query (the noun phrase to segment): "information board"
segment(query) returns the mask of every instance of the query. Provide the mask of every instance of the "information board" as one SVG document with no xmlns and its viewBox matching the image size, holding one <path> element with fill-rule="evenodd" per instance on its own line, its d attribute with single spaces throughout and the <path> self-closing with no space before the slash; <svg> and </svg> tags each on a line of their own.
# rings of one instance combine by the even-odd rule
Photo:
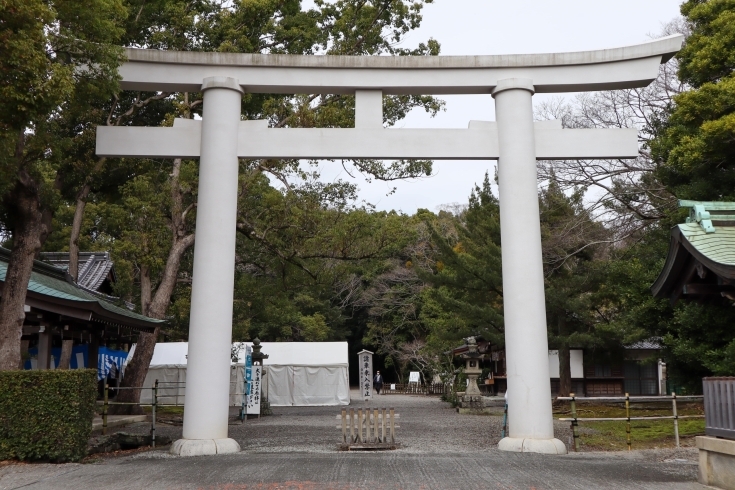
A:
<svg viewBox="0 0 735 490">
<path fill-rule="evenodd" d="M 360 387 L 363 399 L 366 400 L 371 399 L 373 386 L 373 375 L 372 352 L 364 350 L 358 353 L 360 372 Z"/>
</svg>

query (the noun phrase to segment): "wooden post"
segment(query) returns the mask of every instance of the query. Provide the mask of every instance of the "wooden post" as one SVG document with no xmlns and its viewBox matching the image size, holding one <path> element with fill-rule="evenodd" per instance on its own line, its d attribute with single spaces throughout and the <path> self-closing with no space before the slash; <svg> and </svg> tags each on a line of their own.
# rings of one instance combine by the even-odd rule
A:
<svg viewBox="0 0 735 490">
<path fill-rule="evenodd" d="M 92 332 L 90 336 L 90 342 L 88 345 L 88 369 L 93 369 L 98 370 L 99 342 L 99 338 L 96 332 Z"/>
<path fill-rule="evenodd" d="M 392 406 L 390 409 L 390 425 L 391 443 L 395 443 L 395 414 L 394 409 Z"/>
<path fill-rule="evenodd" d="M 386 409 L 382 407 L 382 423 L 381 428 L 382 426 L 381 437 L 381 442 L 384 443 L 386 442 Z"/>
<path fill-rule="evenodd" d="M 102 434 L 106 436 L 107 430 L 107 425 L 108 403 L 108 385 L 106 380 L 104 384 L 103 403 L 103 410 L 102 417 L 103 421 L 102 430 Z"/>
<path fill-rule="evenodd" d="M 21 356 L 20 363 L 18 368 L 19 370 L 23 370 L 24 368 L 25 362 L 28 357 L 29 344 L 29 340 L 21 340 Z"/>
<path fill-rule="evenodd" d="M 625 399 L 626 415 L 627 420 L 626 423 L 627 447 L 629 452 L 631 449 L 631 435 L 630 412 L 630 408 L 629 393 L 626 393 Z"/>
<path fill-rule="evenodd" d="M 38 333 L 37 362 L 38 369 L 43 370 L 50 369 L 50 363 L 52 362 L 51 349 L 52 336 L 49 330 L 49 326 L 42 324 L 44 331 Z"/>
<path fill-rule="evenodd" d="M 151 446 L 155 449 L 155 443 L 156 421 L 156 413 L 158 393 L 158 385 L 159 381 L 156 378 L 153 390 L 152 411 L 151 436 Z"/>
<path fill-rule="evenodd" d="M 379 412 L 377 408 L 375 408 L 373 412 L 374 418 L 373 416 L 374 432 L 374 442 L 380 442 L 379 431 Z"/>
<path fill-rule="evenodd" d="M 357 442 L 362 443 L 363 441 L 363 422 L 362 409 L 358 409 L 358 427 Z"/>
<path fill-rule="evenodd" d="M 674 425 L 675 439 L 676 447 L 679 448 L 680 446 L 679 430 L 678 421 L 678 413 L 677 408 L 676 393 L 672 391 L 672 407 L 674 419 Z"/>
<path fill-rule="evenodd" d="M 574 446 L 575 452 L 579 452 L 579 442 L 578 425 L 576 408 L 575 393 L 570 393 L 571 399 L 572 397 L 571 404 L 571 412 L 573 420 L 572 423 L 572 427 Z"/>
<path fill-rule="evenodd" d="M 346 443 L 347 439 L 346 420 L 346 416 L 347 414 L 346 409 L 342 409 L 341 412 L 342 425 L 343 443 Z"/>
<path fill-rule="evenodd" d="M 356 442 L 355 431 L 355 413 L 354 408 L 350 408 L 350 437 L 351 443 L 352 443 Z"/>
<path fill-rule="evenodd" d="M 73 339 L 63 339 L 63 330 L 62 333 L 62 347 L 58 365 L 56 369 L 70 369 L 70 362 L 72 354 L 73 344 Z"/>
</svg>

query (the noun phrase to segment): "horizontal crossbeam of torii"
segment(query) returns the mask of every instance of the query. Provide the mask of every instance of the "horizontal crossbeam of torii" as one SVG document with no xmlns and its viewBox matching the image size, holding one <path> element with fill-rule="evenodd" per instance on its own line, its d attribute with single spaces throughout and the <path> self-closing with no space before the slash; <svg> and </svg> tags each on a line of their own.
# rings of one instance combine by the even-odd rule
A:
<svg viewBox="0 0 735 490">
<path fill-rule="evenodd" d="M 411 159 L 494 160 L 499 158 L 498 132 L 496 122 L 471 121 L 468 129 L 319 129 L 268 129 L 266 120 L 239 122 L 237 157 L 248 159 Z M 172 128 L 124 127 L 98 127 L 98 156 L 117 157 L 166 158 L 199 158 L 201 149 L 201 120 L 175 119 Z M 637 129 L 562 129 L 560 121 L 535 122 L 536 160 L 551 160 L 634 158 L 638 155 Z"/>
<path fill-rule="evenodd" d="M 671 36 L 640 45 L 599 51 L 529 55 L 435 57 L 368 57 L 275 55 L 127 50 L 128 61 L 120 67 L 121 87 L 128 90 L 204 92 L 202 121 L 176 120 L 172 128 L 98 127 L 96 152 L 102 156 L 170 158 L 200 158 L 200 169 L 189 338 L 189 351 L 183 437 L 172 446 L 171 452 L 182 455 L 226 453 L 240 450 L 236 441 L 228 438 L 228 401 L 239 158 L 339 159 L 348 158 L 402 159 L 498 159 L 502 246 L 503 288 L 509 416 L 509 436 L 499 442 L 500 450 L 551 453 L 567 452 L 563 443 L 554 437 L 549 376 L 543 272 L 537 188 L 536 160 L 634 158 L 638 155 L 637 131 L 624 129 L 562 129 L 559 121 L 533 122 L 532 94 L 642 88 L 657 78 L 659 67 L 680 49 L 684 37 Z M 356 95 L 355 129 L 310 129 L 268 128 L 265 121 L 241 121 L 240 108 L 242 93 L 339 93 Z M 495 122 L 472 121 L 467 129 L 383 129 L 382 98 L 385 94 L 487 94 L 495 98 Z"/>
</svg>

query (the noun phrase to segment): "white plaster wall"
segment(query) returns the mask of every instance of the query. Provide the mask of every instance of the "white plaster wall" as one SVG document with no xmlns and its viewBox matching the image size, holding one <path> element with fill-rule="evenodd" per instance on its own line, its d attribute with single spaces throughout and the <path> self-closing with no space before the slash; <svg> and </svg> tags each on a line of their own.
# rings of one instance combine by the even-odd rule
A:
<svg viewBox="0 0 735 490">
<path fill-rule="evenodd" d="M 573 378 L 584 378 L 583 359 L 583 350 L 570 350 L 571 376 Z M 560 374 L 558 350 L 549 350 L 548 354 L 550 378 L 559 378 Z"/>
</svg>

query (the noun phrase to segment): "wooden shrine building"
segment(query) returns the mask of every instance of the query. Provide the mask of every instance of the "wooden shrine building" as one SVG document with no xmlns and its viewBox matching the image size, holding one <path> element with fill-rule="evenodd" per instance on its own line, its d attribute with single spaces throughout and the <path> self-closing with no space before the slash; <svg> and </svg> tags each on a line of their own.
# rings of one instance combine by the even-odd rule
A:
<svg viewBox="0 0 735 490">
<path fill-rule="evenodd" d="M 152 332 L 158 326 L 165 324 L 163 320 L 152 319 L 134 312 L 129 305 L 118 299 L 93 289 L 93 285 L 102 285 L 110 276 L 109 264 L 93 261 L 88 269 L 98 271 L 90 276 L 96 279 L 86 287 L 74 282 L 64 268 L 36 260 L 33 267 L 24 307 L 25 315 L 21 343 L 23 363 L 27 360 L 29 348 L 37 349 L 34 367 L 38 369 L 54 368 L 51 348 L 60 347 L 64 341 L 71 341 L 74 346 L 87 345 L 86 367 L 91 368 L 97 365 L 99 346 L 114 346 L 119 350 L 123 345 L 135 342 L 140 332 Z M 0 296 L 2 296 L 10 253 L 8 249 L 0 248 Z M 109 263 L 109 256 L 99 252 L 98 257 L 104 257 Z M 85 265 L 91 257 L 85 257 Z"/>
<path fill-rule="evenodd" d="M 668 298 L 672 305 L 680 299 L 692 299 L 703 302 L 719 302 L 735 300 L 735 203 L 715 202 L 679 201 L 680 207 L 690 207 L 690 215 L 686 222 L 672 228 L 668 255 L 662 272 L 651 287 L 652 294 L 658 298 Z"/>
</svg>

